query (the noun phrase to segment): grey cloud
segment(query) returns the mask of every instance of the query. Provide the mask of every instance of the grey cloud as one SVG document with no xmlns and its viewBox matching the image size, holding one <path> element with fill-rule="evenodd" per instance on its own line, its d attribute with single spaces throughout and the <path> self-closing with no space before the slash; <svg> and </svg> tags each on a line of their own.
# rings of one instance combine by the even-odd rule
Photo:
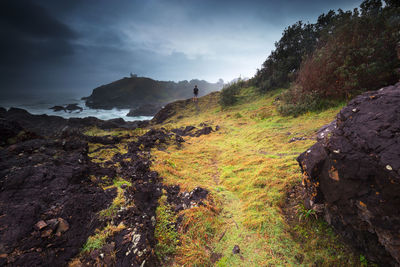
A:
<svg viewBox="0 0 400 267">
<path fill-rule="evenodd" d="M 67 0 L 63 1 L 45 0 L 5 0 L 0 5 L 0 28 L 3 34 L 0 41 L 1 73 L 0 86 L 3 92 L 8 91 L 72 91 L 82 96 L 88 95 L 93 88 L 128 75 L 131 72 L 144 76 L 165 80 L 188 80 L 196 78 L 212 81 L 222 78 L 228 80 L 238 76 L 251 76 L 262 63 L 274 47 L 274 42 L 279 40 L 283 29 L 287 26 L 299 20 L 315 20 L 320 13 L 341 7 L 345 9 L 356 7 L 361 1 L 338 0 L 334 1 L 306 0 L 302 1 L 286 0 L 219 1 L 209 0 L 145 0 L 141 1 L 123 0 L 116 1 L 100 0 Z"/>
</svg>

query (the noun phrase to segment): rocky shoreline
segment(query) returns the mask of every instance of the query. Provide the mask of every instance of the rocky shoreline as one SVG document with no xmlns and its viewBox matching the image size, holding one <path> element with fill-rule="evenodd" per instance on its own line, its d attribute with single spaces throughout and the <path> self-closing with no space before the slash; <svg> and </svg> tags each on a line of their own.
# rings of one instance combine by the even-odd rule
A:
<svg viewBox="0 0 400 267">
<path fill-rule="evenodd" d="M 140 127 L 146 126 L 149 122 L 126 122 L 122 120 L 101 121 L 95 118 L 75 119 L 65 119 L 56 116 L 32 115 L 22 109 L 0 110 L 0 133 L 2 140 L 0 151 L 0 225 L 0 265 L 9 266 L 81 266 L 90 265 L 123 266 L 154 266 L 159 263 L 154 251 L 156 241 L 154 235 L 156 220 L 156 210 L 162 189 L 168 191 L 168 200 L 177 212 L 195 205 L 201 205 L 201 200 L 207 196 L 207 191 L 199 188 L 191 192 L 180 192 L 179 187 L 165 187 L 157 173 L 150 170 L 151 160 L 150 150 L 155 147 L 164 150 L 167 143 L 179 146 L 184 142 L 182 136 L 166 129 L 151 129 L 132 135 Z M 102 246 L 83 252 L 89 238 L 110 230 Z M 84 131 L 92 126 L 105 131 L 122 130 L 126 134 L 118 135 L 91 135 Z M 96 157 L 96 153 L 114 151 L 111 158 L 101 161 Z M 122 198 L 124 204 L 113 210 L 115 199 Z M 125 181 L 120 187 L 112 186 L 119 177 Z M 197 136 L 211 133 L 205 126 L 203 131 L 198 130 Z M 106 216 L 101 216 L 105 211 L 112 211 Z M 126 149 L 121 150 L 121 143 Z"/>
</svg>

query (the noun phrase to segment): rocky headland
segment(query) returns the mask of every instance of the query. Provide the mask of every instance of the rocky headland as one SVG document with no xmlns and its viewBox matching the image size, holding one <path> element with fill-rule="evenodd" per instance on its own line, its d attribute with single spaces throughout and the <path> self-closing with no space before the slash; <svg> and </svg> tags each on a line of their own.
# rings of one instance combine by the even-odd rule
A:
<svg viewBox="0 0 400 267">
<path fill-rule="evenodd" d="M 149 107 L 154 106 L 159 107 L 166 103 L 179 99 L 184 99 L 192 97 L 194 85 L 198 85 L 200 89 L 200 94 L 203 95 L 222 89 L 224 83 L 209 83 L 203 80 L 196 80 L 175 82 L 169 81 L 159 81 L 144 77 L 139 77 L 133 76 L 127 79 L 127 77 L 99 87 L 95 88 L 90 96 L 84 98 L 86 105 L 91 108 L 101 109 L 124 108 L 134 109 L 131 111 L 136 113 L 134 116 L 144 116 L 149 113 Z M 154 115 L 158 110 L 151 109 L 150 116 Z"/>
</svg>

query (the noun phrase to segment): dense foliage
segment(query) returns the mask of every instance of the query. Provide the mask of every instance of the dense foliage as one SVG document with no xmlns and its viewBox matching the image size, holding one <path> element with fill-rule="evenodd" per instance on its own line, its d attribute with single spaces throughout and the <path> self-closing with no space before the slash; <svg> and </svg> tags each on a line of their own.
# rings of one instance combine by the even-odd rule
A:
<svg viewBox="0 0 400 267">
<path fill-rule="evenodd" d="M 363 91 L 377 89 L 383 86 L 395 83 L 400 78 L 399 71 L 400 62 L 398 55 L 400 36 L 400 1 L 386 0 L 384 6 L 380 0 L 364 0 L 358 9 L 345 12 L 340 9 L 336 12 L 331 11 L 318 17 L 317 23 L 304 25 L 301 21 L 285 29 L 281 39 L 275 44 L 276 48 L 263 64 L 253 79 L 262 92 L 288 86 L 292 83 L 290 90 L 282 95 L 279 110 L 284 114 L 294 114 L 308 110 L 320 109 L 325 105 L 350 98 Z"/>
<path fill-rule="evenodd" d="M 312 56 L 303 62 L 295 84 L 300 87 L 305 94 L 316 93 L 323 98 L 349 99 L 362 91 L 378 89 L 383 86 L 389 85 L 398 81 L 399 76 L 395 69 L 399 67 L 399 61 L 396 54 L 396 46 L 400 36 L 400 10 L 395 8 L 382 8 L 380 1 L 365 1 L 361 6 L 361 14 L 356 10 L 352 12 L 342 12 L 338 14 L 340 23 L 336 27 L 334 33 L 328 37 L 325 45 L 314 52 Z"/>
<path fill-rule="evenodd" d="M 221 91 L 220 104 L 223 107 L 234 105 L 237 101 L 238 100 L 237 96 L 239 93 L 241 88 L 248 86 L 249 82 L 243 80 L 239 78 L 237 81 L 231 83 L 226 85 Z"/>
<path fill-rule="evenodd" d="M 286 86 L 296 73 L 301 63 L 303 56 L 304 56 L 310 53 L 314 50 L 318 36 L 316 28 L 316 25 L 310 24 L 304 24 L 300 21 L 295 24 L 286 28 L 280 41 L 275 44 L 276 48 L 263 64 L 261 70 L 258 70 L 255 79 L 256 83 L 263 92 L 284 86 Z"/>
</svg>

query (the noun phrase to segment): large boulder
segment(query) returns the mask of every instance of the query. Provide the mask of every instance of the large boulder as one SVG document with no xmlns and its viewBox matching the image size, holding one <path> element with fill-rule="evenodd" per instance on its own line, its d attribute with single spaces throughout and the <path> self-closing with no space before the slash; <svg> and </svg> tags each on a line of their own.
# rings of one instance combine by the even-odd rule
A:
<svg viewBox="0 0 400 267">
<path fill-rule="evenodd" d="M 303 184 L 305 188 L 305 203 L 308 208 L 313 208 L 359 249 L 372 261 L 385 265 L 400 265 L 400 92 L 400 82 L 394 86 L 386 87 L 379 90 L 365 93 L 357 97 L 340 111 L 335 122 L 324 128 L 318 133 L 318 142 L 297 158 L 303 173 Z"/>
</svg>

